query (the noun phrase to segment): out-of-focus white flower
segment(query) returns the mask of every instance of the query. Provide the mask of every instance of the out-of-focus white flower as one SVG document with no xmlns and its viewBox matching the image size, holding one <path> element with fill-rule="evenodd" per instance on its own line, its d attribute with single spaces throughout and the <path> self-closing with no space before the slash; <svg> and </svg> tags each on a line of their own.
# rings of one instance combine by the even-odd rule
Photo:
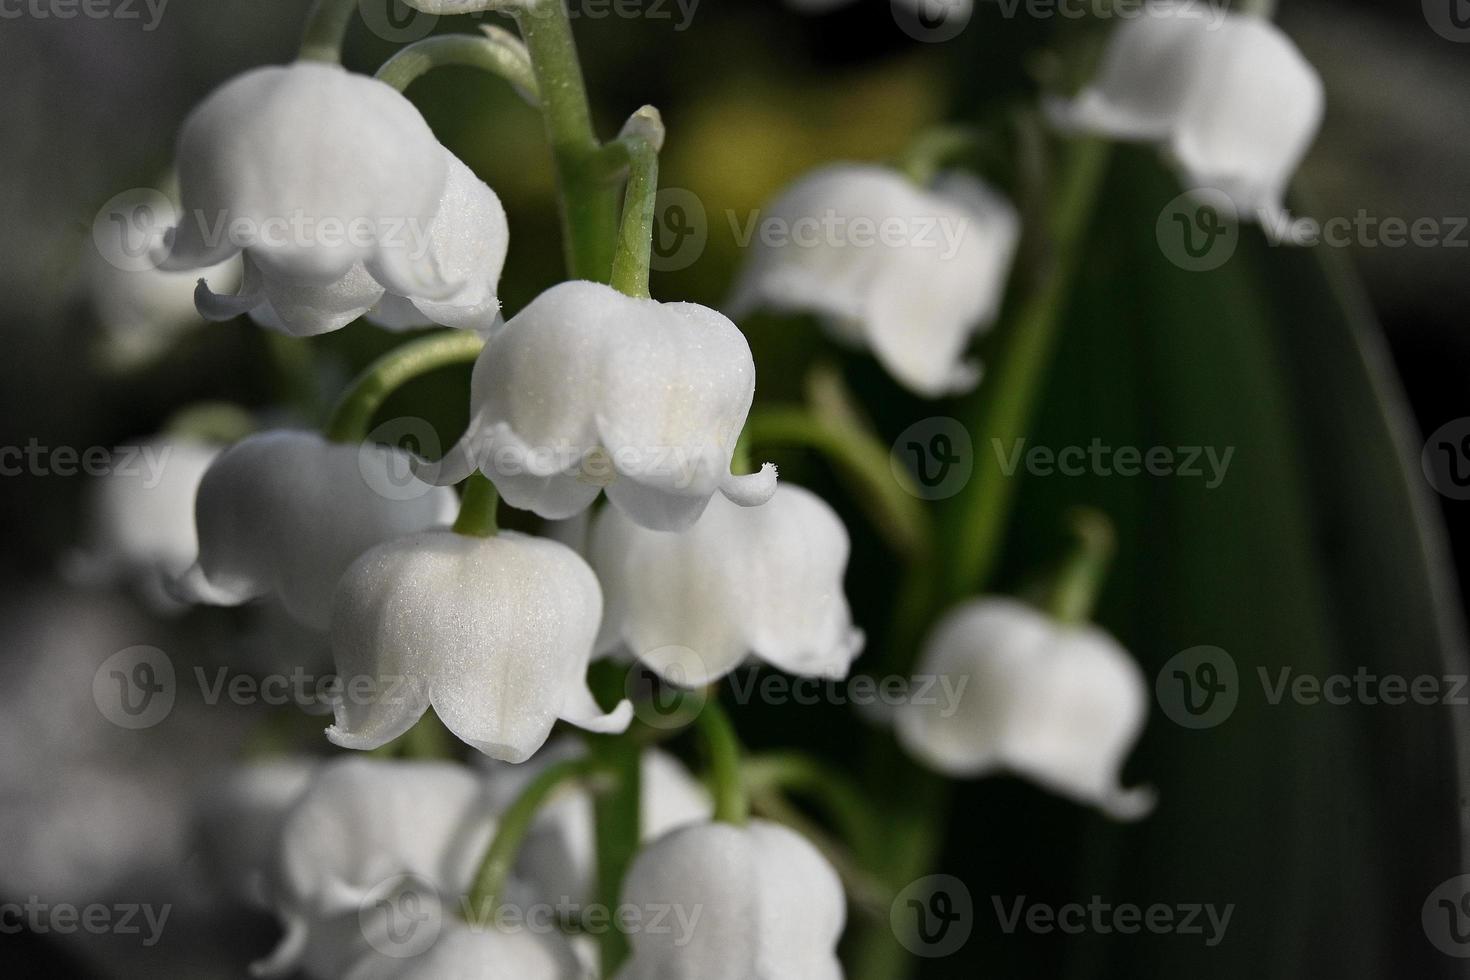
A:
<svg viewBox="0 0 1470 980">
<path fill-rule="evenodd" d="M 1120 771 L 1147 718 L 1148 689 L 1140 668 L 1118 643 L 1097 627 L 1065 625 L 1021 603 L 1007 599 L 987 598 L 969 601 L 944 616 L 927 638 L 917 670 L 921 675 L 950 678 L 959 694 L 957 701 L 905 702 L 895 716 L 896 735 L 912 756 L 950 777 L 974 777 L 1005 770 L 1016 772 L 1057 793 L 1096 806 L 1118 819 L 1139 819 L 1152 809 L 1156 796 L 1150 788 L 1122 789 Z"/>
<path fill-rule="evenodd" d="M 344 975 L 343 980 L 581 980 L 588 976 L 566 937 L 556 930 L 536 931 L 524 929 L 503 932 L 490 925 L 469 925 L 458 921 L 445 923 L 444 929 L 427 950 L 410 957 L 373 951 Z"/>
<path fill-rule="evenodd" d="M 595 822 L 592 794 L 583 786 L 572 782 L 545 803 L 520 851 L 515 873 L 547 903 L 566 902 L 584 907 L 594 901 L 595 863 Z M 651 841 L 678 827 L 711 819 L 713 805 L 707 789 L 674 757 L 658 749 L 647 749 L 641 754 L 640 783 L 641 840 Z M 581 757 L 586 752 L 578 739 L 558 738 L 522 766 L 494 765 L 490 787 L 500 809 L 507 807 L 544 768 L 558 762 Z"/>
<path fill-rule="evenodd" d="M 385 289 L 359 260 L 343 278 L 327 285 L 266 274 L 247 254 L 244 281 L 237 295 L 219 295 L 203 284 L 196 292 L 200 312 L 211 320 L 224 321 L 246 312 L 260 325 L 302 337 L 336 330 L 363 315 L 376 325 L 390 330 L 408 330 L 434 324 L 487 331 L 499 320 L 498 283 L 508 248 L 508 226 L 503 208 L 494 192 L 446 149 L 448 180 L 440 209 L 427 230 L 404 228 L 411 250 L 427 252 L 437 269 L 458 289 L 441 299 L 412 295 L 404 296 Z"/>
<path fill-rule="evenodd" d="M 322 763 L 301 755 L 245 764 L 212 781 L 200 797 L 199 830 L 212 875 L 223 889 L 248 905 L 264 908 L 271 906 L 267 873 L 276 854 L 287 813 L 306 792 Z"/>
<path fill-rule="evenodd" d="M 667 932 L 641 931 L 631 935 L 632 957 L 616 977 L 624 980 L 841 980 L 842 970 L 835 951 L 845 922 L 845 896 L 836 872 L 808 841 L 785 827 L 757 820 L 744 827 L 712 822 L 678 829 L 658 840 L 636 857 L 623 887 L 621 902 L 641 908 L 670 907 L 686 915 Z"/>
<path fill-rule="evenodd" d="M 312 628 L 325 631 L 330 619 L 332 596 L 341 575 L 358 556 L 380 542 L 452 521 L 458 505 L 452 490 L 425 485 L 410 474 L 408 454 L 384 446 L 335 444 L 312 432 L 276 430 L 250 436 L 223 452 L 206 472 L 199 486 L 195 510 L 199 544 L 198 561 L 175 586 L 179 594 L 194 601 L 230 605 L 269 595 L 279 598 L 291 615 Z"/>
<path fill-rule="evenodd" d="M 499 307 L 493 298 L 506 243 L 504 214 L 493 194 L 443 148 L 413 105 L 389 84 L 330 65 L 299 62 L 247 71 L 213 92 L 187 119 L 179 141 L 178 160 L 182 218 L 170 237 L 165 269 L 198 269 L 245 251 L 244 279 L 239 296 L 222 296 L 201 285 L 197 295 L 201 311 L 215 319 L 251 311 L 263 324 L 303 336 L 338 328 L 375 306 L 387 292 L 408 299 L 427 319 L 488 327 Z"/>
<path fill-rule="evenodd" d="M 560 284 L 547 290 L 491 337 L 474 369 L 472 424 L 464 440 L 439 464 L 420 470 L 439 483 L 456 484 L 478 466 L 510 504 L 550 519 L 565 519 L 587 508 L 605 487 L 609 500 L 643 527 L 680 531 L 694 523 L 717 491 L 744 507 L 766 502 L 775 490 L 775 469 L 769 464 L 756 474 L 735 477 L 729 471 L 733 451 L 754 395 L 754 365 L 748 345 L 736 326 L 716 311 L 696 305 L 631 298 L 605 285 L 579 281 Z"/>
<path fill-rule="evenodd" d="M 404 762 L 351 758 L 326 764 L 285 817 L 267 888 L 286 932 L 277 949 L 254 969 L 261 975 L 282 976 L 299 969 L 320 980 L 335 980 L 371 951 L 408 952 L 411 938 L 391 931 L 418 923 L 438 923 L 459 909 L 459 899 L 467 893 L 494 831 L 494 817 L 483 779 L 459 765 L 435 762 Z M 392 919 L 406 907 L 414 912 L 413 923 L 397 923 Z"/>
<path fill-rule="evenodd" d="M 957 172 L 942 173 L 930 189 L 920 187 L 899 172 L 879 166 L 842 164 L 818 169 L 786 189 L 766 208 L 762 225 L 785 230 L 779 241 L 758 237 L 729 302 L 730 315 L 739 318 L 762 306 L 788 313 L 817 313 L 837 338 L 868 348 L 895 379 L 921 395 L 935 397 L 974 387 L 980 376 L 978 365 L 964 356 L 973 334 L 991 324 L 999 309 L 1020 231 L 1019 217 L 1011 204 L 976 178 Z"/>
<path fill-rule="evenodd" d="M 794 674 L 843 678 L 863 644 L 863 633 L 854 628 L 842 585 L 849 553 L 849 537 L 839 518 L 824 501 L 803 488 L 784 483 L 766 505 L 746 509 L 716 498 L 692 529 L 679 534 L 648 531 L 609 507 L 595 518 L 589 554 L 605 590 L 606 608 L 597 648 L 601 654 L 625 647 L 668 681 L 691 687 L 706 685 L 726 675 L 752 654 Z"/>
<path fill-rule="evenodd" d="M 1072 102 L 1053 101 L 1047 109 L 1061 127 L 1123 139 L 1159 141 L 1192 187 L 1216 189 L 1229 197 L 1241 216 L 1276 220 L 1284 215 L 1283 199 L 1288 182 L 1317 133 L 1323 114 L 1324 95 L 1320 76 L 1281 29 L 1262 16 L 1216 11 L 1205 5 L 1159 1 L 1145 6 L 1143 16 L 1121 23 L 1111 38 L 1097 77 Z"/>
<path fill-rule="evenodd" d="M 221 451 L 217 445 L 185 437 L 155 437 L 139 443 L 127 466 L 117 454 L 109 467 L 92 481 L 89 492 L 86 538 L 80 550 L 66 560 L 68 578 L 88 584 L 136 580 L 152 608 L 163 613 L 178 608 L 179 603 L 168 594 L 167 585 L 189 568 L 198 552 L 194 513 L 195 493 L 204 474 Z"/>
<path fill-rule="evenodd" d="M 332 643 L 344 691 L 336 706 L 336 724 L 326 732 L 333 742 L 346 748 L 373 749 L 406 732 L 431 705 L 453 734 L 483 753 L 508 762 L 523 762 L 543 745 L 557 719 L 597 732 L 623 732 L 632 718 L 632 705 L 625 701 L 605 715 L 586 686 L 586 672 L 603 605 L 596 577 L 581 558 L 562 544 L 510 532 L 483 539 L 441 530 L 388 541 L 366 553 L 343 575 L 332 615 Z M 354 696 L 352 682 L 366 677 L 378 680 L 372 697 Z"/>
<path fill-rule="evenodd" d="M 195 307 L 196 282 L 203 276 L 222 290 L 234 291 L 241 282 L 242 261 L 237 256 L 200 271 L 165 271 L 153 266 L 144 268 L 122 267 L 99 250 L 89 250 L 83 273 L 83 284 L 89 305 L 101 329 L 99 352 L 102 363 L 110 369 L 129 370 L 145 365 L 165 353 L 182 335 L 206 322 Z M 180 218 L 175 203 L 161 197 L 153 201 L 153 228 L 160 229 L 175 225 Z"/>
</svg>

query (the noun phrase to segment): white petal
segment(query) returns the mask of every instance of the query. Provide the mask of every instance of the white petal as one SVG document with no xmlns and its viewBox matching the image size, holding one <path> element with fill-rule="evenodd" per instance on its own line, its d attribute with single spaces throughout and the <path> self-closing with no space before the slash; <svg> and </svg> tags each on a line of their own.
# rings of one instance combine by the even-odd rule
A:
<svg viewBox="0 0 1470 980">
<path fill-rule="evenodd" d="M 843 677 L 862 644 L 862 634 L 853 628 L 842 584 L 850 548 L 846 530 L 827 504 L 803 488 L 782 484 L 768 503 L 747 509 L 717 497 L 689 531 L 673 534 L 646 530 L 611 508 L 597 516 L 589 549 L 608 598 L 598 649 L 607 650 L 623 645 L 666 679 L 687 686 L 700 686 L 724 676 L 752 653 L 787 671 L 810 676 Z"/>
<path fill-rule="evenodd" d="M 408 454 L 382 446 L 333 444 L 313 432 L 272 431 L 248 437 L 219 456 L 201 481 L 195 509 L 200 546 L 199 565 L 214 591 L 237 596 L 277 595 L 291 614 L 308 626 L 325 630 L 329 619 L 332 595 L 340 576 L 357 556 L 379 541 L 451 521 L 458 505 L 452 491 L 430 487 L 408 475 Z"/>
<path fill-rule="evenodd" d="M 388 84 L 329 65 L 300 61 L 288 66 L 259 68 L 235 77 L 211 94 L 185 121 L 177 154 L 183 218 L 173 237 L 170 265 L 219 261 L 244 244 L 268 275 L 324 285 L 342 279 L 357 262 L 372 261 L 397 222 L 414 222 L 426 229 L 437 212 L 446 182 L 444 153 L 415 107 Z M 231 244 L 231 227 L 237 223 L 249 229 L 252 239 Z"/>
<path fill-rule="evenodd" d="M 490 926 L 478 927 L 451 919 L 429 949 L 412 957 L 398 957 L 374 952 L 353 967 L 343 980 L 578 980 L 582 975 L 579 963 L 566 938 L 554 931 L 544 933 L 527 929 L 503 932 Z"/>
<path fill-rule="evenodd" d="M 448 178 L 443 200 L 429 233 L 432 252 L 443 275 L 451 282 L 464 284 L 454 294 L 440 301 L 410 298 L 421 313 L 431 321 L 450 327 L 479 330 L 488 330 L 499 318 L 498 284 L 507 253 L 509 233 L 506 216 L 498 197 L 457 158 L 446 151 Z"/>
<path fill-rule="evenodd" d="M 1019 220 L 1012 205 L 973 177 L 947 173 L 927 191 L 896 171 L 876 166 L 844 164 L 816 170 L 789 187 L 768 207 L 766 219 L 792 230 L 788 241 L 757 245 L 741 275 L 728 307 L 737 315 L 764 306 L 781 312 L 818 314 L 838 339 L 869 348 L 894 378 L 921 395 L 938 396 L 974 385 L 979 373 L 963 357 L 974 332 L 992 322 L 998 310 L 1019 234 Z"/>
<path fill-rule="evenodd" d="M 386 679 L 403 675 L 417 681 L 448 729 L 486 755 L 512 762 L 525 761 L 544 743 L 554 723 L 571 708 L 580 715 L 578 699 L 585 694 L 585 674 L 601 611 L 601 595 L 595 576 L 577 554 L 554 542 L 508 532 L 483 540 L 441 530 L 397 539 L 367 552 L 343 577 L 332 621 L 332 639 L 340 673 Z M 401 708 L 344 704 L 338 711 L 335 740 L 360 739 L 365 746 L 379 737 L 357 728 L 390 716 L 401 727 Z M 610 718 L 568 718 L 607 730 L 625 729 L 632 707 L 622 706 Z"/>
</svg>

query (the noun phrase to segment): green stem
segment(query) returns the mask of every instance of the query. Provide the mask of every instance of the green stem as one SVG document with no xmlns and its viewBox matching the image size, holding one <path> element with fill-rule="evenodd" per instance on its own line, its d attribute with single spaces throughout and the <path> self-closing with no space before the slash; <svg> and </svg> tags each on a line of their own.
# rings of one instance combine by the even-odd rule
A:
<svg viewBox="0 0 1470 980">
<path fill-rule="evenodd" d="M 326 428 L 326 437 L 335 442 L 357 442 L 364 438 L 376 413 L 393 392 L 415 378 L 446 366 L 474 363 L 485 343 L 472 332 L 455 330 L 438 333 L 405 344 L 385 354 L 367 367 L 351 385 L 339 401 Z"/>
<path fill-rule="evenodd" d="M 1004 454 L 1027 431 L 1058 336 L 1061 317 L 1079 263 L 1081 246 L 1109 155 L 1108 145 L 1096 139 L 1072 143 L 1048 231 L 1052 248 L 1051 265 L 1038 284 L 1019 305 L 970 412 L 977 459 L 970 492 L 954 498 L 948 526 L 948 539 L 962 544 L 950 550 L 943 605 L 984 589 L 998 560 L 1017 480 L 1001 471 L 998 450 Z"/>
<path fill-rule="evenodd" d="M 745 783 L 756 796 L 765 791 L 793 792 L 811 797 L 820 803 L 832 818 L 844 840 L 859 853 L 867 853 L 877 846 L 879 839 L 879 826 L 875 823 L 872 805 L 855 785 L 839 772 L 815 759 L 797 752 L 779 752 L 748 758 L 742 767 Z"/>
<path fill-rule="evenodd" d="M 317 0 L 308 19 L 298 57 L 303 60 L 340 64 L 344 40 L 353 16 L 358 6 L 358 0 Z"/>
<path fill-rule="evenodd" d="M 621 225 L 612 266 L 611 285 L 628 296 L 648 299 L 653 230 L 658 183 L 659 163 L 658 151 L 648 139 L 631 134 L 620 141 L 626 146 L 629 157 L 629 173 L 624 201 Z"/>
<path fill-rule="evenodd" d="M 897 167 L 916 184 L 927 188 L 941 169 L 947 164 L 957 158 L 977 150 L 981 144 L 981 137 L 974 129 L 960 126 L 938 126 L 921 133 L 897 160 Z"/>
<path fill-rule="evenodd" d="M 562 0 L 530 0 L 512 10 L 529 53 L 540 91 L 546 128 L 558 179 L 565 252 L 570 276 L 605 283 L 610 273 L 617 230 L 617 190 L 603 179 L 598 163 L 600 146 L 593 128 L 586 89 L 568 16 Z"/>
<path fill-rule="evenodd" d="M 455 533 L 466 536 L 483 538 L 494 536 L 498 531 L 497 513 L 500 495 L 493 483 L 482 472 L 474 472 L 466 481 L 458 515 L 453 527 Z"/>
<path fill-rule="evenodd" d="M 590 751 L 614 776 L 615 781 L 609 791 L 595 798 L 594 809 L 598 891 L 597 899 L 605 909 L 616 909 L 620 905 L 622 883 L 639 847 L 641 839 L 641 749 L 633 739 L 598 736 L 587 739 Z M 607 928 L 599 936 L 602 976 L 612 977 L 629 955 L 628 937 L 620 928 Z"/>
<path fill-rule="evenodd" d="M 586 777 L 597 768 L 591 759 L 583 758 L 564 761 L 551 765 L 536 776 L 517 798 L 500 816 L 495 834 L 479 868 L 468 902 L 467 912 L 478 925 L 492 921 L 523 842 L 534 824 L 538 811 L 556 791 L 568 782 Z"/>
<path fill-rule="evenodd" d="M 708 754 L 714 793 L 714 820 L 743 826 L 749 817 L 749 805 L 741 769 L 741 752 L 738 738 L 728 715 L 718 701 L 712 699 L 705 705 L 696 722 Z"/>
<path fill-rule="evenodd" d="M 411 83 L 432 69 L 448 66 L 473 67 L 501 77 L 508 82 L 534 107 L 539 106 L 539 88 L 526 47 L 506 31 L 495 27 L 482 27 L 482 35 L 458 34 L 437 36 L 424 39 L 400 50 L 378 69 L 375 77 L 401 91 L 406 90 Z"/>
<path fill-rule="evenodd" d="M 1066 624 L 1082 623 L 1089 620 L 1115 549 L 1115 535 L 1110 521 L 1102 513 L 1090 508 L 1078 508 L 1069 517 L 1078 543 L 1057 577 L 1050 603 L 1050 610 L 1057 619 Z"/>
<path fill-rule="evenodd" d="M 867 504 L 879 531 L 900 554 L 914 563 L 923 564 L 929 553 L 932 537 L 928 516 L 907 472 L 891 465 L 890 452 L 870 435 L 857 427 L 825 421 L 807 409 L 787 406 L 762 408 L 750 413 L 741 441 L 746 445 L 808 447 L 823 453 L 860 486 L 862 500 Z"/>
</svg>

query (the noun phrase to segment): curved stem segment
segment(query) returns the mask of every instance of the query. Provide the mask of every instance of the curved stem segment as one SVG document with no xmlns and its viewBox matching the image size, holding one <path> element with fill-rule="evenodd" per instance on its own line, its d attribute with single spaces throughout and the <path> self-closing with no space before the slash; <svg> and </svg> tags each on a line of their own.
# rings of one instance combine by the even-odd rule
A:
<svg viewBox="0 0 1470 980">
<path fill-rule="evenodd" d="M 461 535 L 475 537 L 492 537 L 498 532 L 498 520 L 497 515 L 499 496 L 497 488 L 483 473 L 476 471 L 466 480 L 459 512 L 452 530 Z"/>
<path fill-rule="evenodd" d="M 494 837 L 482 861 L 469 897 L 467 913 L 480 925 L 492 921 L 504 893 L 507 881 L 516 861 L 517 856 L 541 806 L 564 784 L 585 777 L 596 770 L 594 760 L 583 758 L 553 764 L 536 776 L 500 817 Z"/>
<path fill-rule="evenodd" d="M 619 140 L 626 146 L 629 159 L 629 175 L 625 194 L 621 225 L 612 266 L 611 285 L 626 295 L 648 299 L 653 230 L 658 183 L 659 163 L 658 152 L 652 142 L 640 135 L 628 135 Z"/>
<path fill-rule="evenodd" d="M 340 64 L 345 35 L 358 6 L 358 0 L 317 0 L 308 19 L 299 54 L 299 59 Z"/>
<path fill-rule="evenodd" d="M 1100 512 L 1091 508 L 1079 508 L 1071 513 L 1070 520 L 1077 542 L 1073 553 L 1066 562 L 1057 577 L 1050 603 L 1050 610 L 1060 622 L 1071 624 L 1086 622 L 1090 618 L 1115 550 L 1115 536 L 1111 522 Z"/>
<path fill-rule="evenodd" d="M 546 128 L 557 173 L 567 266 L 571 277 L 600 282 L 608 282 L 617 230 L 616 189 L 604 180 L 597 162 L 601 147 L 593 129 L 585 84 L 577 55 L 569 18 L 562 0 L 529 0 L 511 9 L 528 50 L 540 93 Z"/>
<path fill-rule="evenodd" d="M 707 749 L 714 792 L 714 820 L 743 826 L 749 817 L 749 805 L 741 768 L 741 751 L 737 735 L 727 714 L 717 700 L 709 700 L 695 723 Z"/>
<path fill-rule="evenodd" d="M 415 378 L 446 366 L 474 363 L 485 343 L 473 332 L 455 330 L 431 335 L 395 348 L 373 362 L 358 376 L 339 401 L 326 428 L 326 437 L 335 442 L 355 442 L 364 439 L 375 414 L 393 392 Z"/>
<path fill-rule="evenodd" d="M 465 34 L 441 35 L 424 39 L 400 50 L 379 68 L 375 77 L 401 91 L 406 90 L 412 82 L 436 67 L 461 66 L 477 68 L 502 78 L 511 84 L 531 106 L 539 107 L 539 88 L 528 51 L 522 43 L 508 32 L 498 27 L 484 26 L 480 36 Z"/>
<path fill-rule="evenodd" d="M 742 768 L 745 782 L 755 798 L 768 791 L 793 793 L 811 797 L 829 814 L 847 844 L 859 853 L 865 853 L 878 844 L 880 827 L 874 820 L 875 810 L 858 788 L 841 773 L 812 757 L 796 752 L 780 752 L 747 758 Z"/>
</svg>

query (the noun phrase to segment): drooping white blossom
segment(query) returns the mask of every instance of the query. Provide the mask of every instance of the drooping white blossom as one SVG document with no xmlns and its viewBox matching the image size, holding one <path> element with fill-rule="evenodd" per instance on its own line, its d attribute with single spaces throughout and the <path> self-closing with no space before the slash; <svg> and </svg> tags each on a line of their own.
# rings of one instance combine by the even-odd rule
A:
<svg viewBox="0 0 1470 980">
<path fill-rule="evenodd" d="M 516 868 L 518 877 L 549 903 L 566 902 L 583 906 L 595 901 L 596 866 L 594 800 L 586 787 L 578 783 L 569 783 L 544 805 L 521 848 Z M 641 841 L 651 841 L 678 827 L 710 819 L 714 807 L 708 791 L 675 757 L 652 747 L 641 754 L 640 793 Z M 507 807 L 546 766 L 586 754 L 579 740 L 560 738 L 548 744 L 523 766 L 492 764 L 491 793 Z"/>
<path fill-rule="evenodd" d="M 445 762 L 407 762 L 349 758 L 327 763 L 285 816 L 273 862 L 268 869 L 266 891 L 286 933 L 274 953 L 254 968 L 258 975 L 285 976 L 298 969 L 319 980 L 335 980 L 375 950 L 396 953 L 414 951 L 404 930 L 418 922 L 435 923 L 457 913 L 495 829 L 494 815 L 483 779 L 461 766 Z M 406 909 L 412 913 L 413 922 L 394 921 Z"/>
<path fill-rule="evenodd" d="M 1192 189 L 1213 189 L 1227 195 L 1241 217 L 1274 221 L 1285 215 L 1283 199 L 1291 177 L 1315 137 L 1323 116 L 1324 96 L 1320 76 L 1292 42 L 1273 22 L 1256 14 L 1216 11 L 1208 5 L 1159 1 L 1145 6 L 1142 16 L 1121 23 L 1112 36 L 1096 78 L 1069 102 L 1054 102 L 1047 108 L 1061 127 L 1120 139 L 1158 141 Z"/>
<path fill-rule="evenodd" d="M 788 313 L 816 313 L 837 338 L 868 349 L 898 381 L 919 394 L 934 398 L 973 387 L 980 377 L 979 366 L 965 355 L 971 337 L 991 324 L 999 309 L 1020 232 L 1019 218 L 1012 204 L 973 176 L 946 171 L 927 189 L 894 170 L 872 165 L 841 164 L 818 169 L 787 188 L 765 209 L 762 225 L 783 230 L 779 238 L 756 236 L 727 308 L 737 319 L 761 307 Z"/>
<path fill-rule="evenodd" d="M 783 483 L 766 505 L 746 509 L 716 498 L 692 528 L 677 535 L 647 530 L 610 507 L 596 516 L 589 551 L 605 592 L 606 608 L 597 648 L 601 654 L 625 648 L 668 681 L 691 687 L 706 685 L 729 673 L 752 655 L 794 674 L 841 679 L 862 647 L 864 635 L 854 627 L 842 585 L 851 544 L 845 526 L 826 503 L 806 489 Z"/>
<path fill-rule="evenodd" d="M 605 285 L 580 281 L 563 283 L 544 292 L 490 338 L 474 369 L 472 426 L 464 439 L 441 463 L 421 470 L 439 483 L 455 483 L 479 467 L 510 504 L 550 519 L 565 519 L 587 508 L 604 488 L 611 503 L 641 525 L 660 530 L 681 530 L 693 524 L 716 492 L 746 507 L 766 502 L 775 490 L 775 470 L 769 464 L 756 474 L 737 476 L 730 473 L 732 453 L 754 396 L 754 367 L 748 344 L 733 323 L 715 311 L 691 303 L 664 303 L 626 296 Z"/>
<path fill-rule="evenodd" d="M 917 670 L 920 676 L 948 679 L 958 698 L 905 701 L 895 715 L 896 735 L 911 755 L 937 771 L 951 777 L 970 778 L 1001 771 L 1015 772 L 1056 793 L 1098 807 L 1118 819 L 1137 819 L 1153 808 L 1154 792 L 1146 788 L 1123 789 L 1120 772 L 1147 719 L 1148 688 L 1139 666 L 1111 636 L 1091 625 L 1065 625 L 1019 602 L 999 597 L 970 600 L 943 617 L 926 640 Z"/>
<path fill-rule="evenodd" d="M 574 551 L 554 542 L 510 532 L 483 539 L 440 530 L 403 537 L 378 546 L 357 560 L 341 581 L 332 616 L 332 643 L 345 694 L 336 705 L 336 723 L 326 734 L 336 744 L 352 749 L 375 749 L 408 730 L 431 705 L 453 734 L 483 753 L 508 762 L 523 762 L 542 746 L 558 719 L 598 732 L 623 732 L 631 719 L 632 705 L 624 701 L 611 713 L 603 713 L 587 688 L 586 673 L 602 610 L 602 596 L 594 573 Z M 353 680 L 374 679 L 372 697 L 354 695 Z"/>
<path fill-rule="evenodd" d="M 199 269 L 245 252 L 244 280 L 236 297 L 201 284 L 197 294 L 201 313 L 216 319 L 249 312 L 265 325 L 302 336 L 336 329 L 374 307 L 388 294 L 409 301 L 425 318 L 454 325 L 488 327 L 499 310 L 494 294 L 506 246 L 505 217 L 494 194 L 438 143 L 412 103 L 387 84 L 332 65 L 301 62 L 246 71 L 216 90 L 186 120 L 177 149 L 182 218 L 171 235 L 165 269 Z M 389 311 L 386 320 L 401 320 L 402 308 Z"/>
<path fill-rule="evenodd" d="M 195 506 L 199 559 L 176 586 L 180 594 L 195 601 L 231 605 L 273 594 L 301 623 L 321 631 L 327 628 L 336 581 L 360 554 L 382 541 L 451 522 L 458 506 L 452 490 L 425 485 L 409 472 L 409 456 L 401 450 L 382 446 L 336 444 L 310 432 L 275 430 L 249 436 L 223 453 L 203 475 Z"/>
<path fill-rule="evenodd" d="M 448 180 L 438 212 L 426 231 L 405 227 L 411 251 L 426 253 L 443 276 L 458 288 L 439 299 L 421 295 L 401 295 L 383 287 L 359 261 L 342 279 L 325 284 L 266 274 L 247 254 L 244 281 L 237 295 L 219 295 L 204 282 L 196 291 L 199 309 L 207 318 L 222 321 L 247 313 L 260 325 L 302 337 L 336 330 L 363 315 L 373 324 L 396 331 L 438 325 L 487 331 L 499 320 L 498 282 L 508 248 L 508 228 L 504 211 L 494 192 L 446 149 Z"/>
<path fill-rule="evenodd" d="M 194 517 L 195 494 L 204 474 L 222 450 L 218 445 L 187 437 L 154 437 L 111 457 L 110 466 L 93 480 L 88 493 L 87 535 L 79 551 L 68 559 L 66 570 L 70 578 L 87 583 L 135 581 L 152 607 L 163 612 L 179 607 L 167 590 L 168 584 L 188 569 L 199 552 Z"/>
<path fill-rule="evenodd" d="M 656 841 L 635 858 L 622 890 L 622 903 L 641 908 L 668 907 L 689 912 L 685 926 L 661 932 L 641 931 L 631 934 L 632 957 L 616 976 L 618 980 L 840 980 L 843 974 L 835 950 L 845 923 L 845 896 L 836 872 L 808 841 L 784 826 L 757 820 L 744 827 L 710 822 L 677 829 Z"/>
</svg>

